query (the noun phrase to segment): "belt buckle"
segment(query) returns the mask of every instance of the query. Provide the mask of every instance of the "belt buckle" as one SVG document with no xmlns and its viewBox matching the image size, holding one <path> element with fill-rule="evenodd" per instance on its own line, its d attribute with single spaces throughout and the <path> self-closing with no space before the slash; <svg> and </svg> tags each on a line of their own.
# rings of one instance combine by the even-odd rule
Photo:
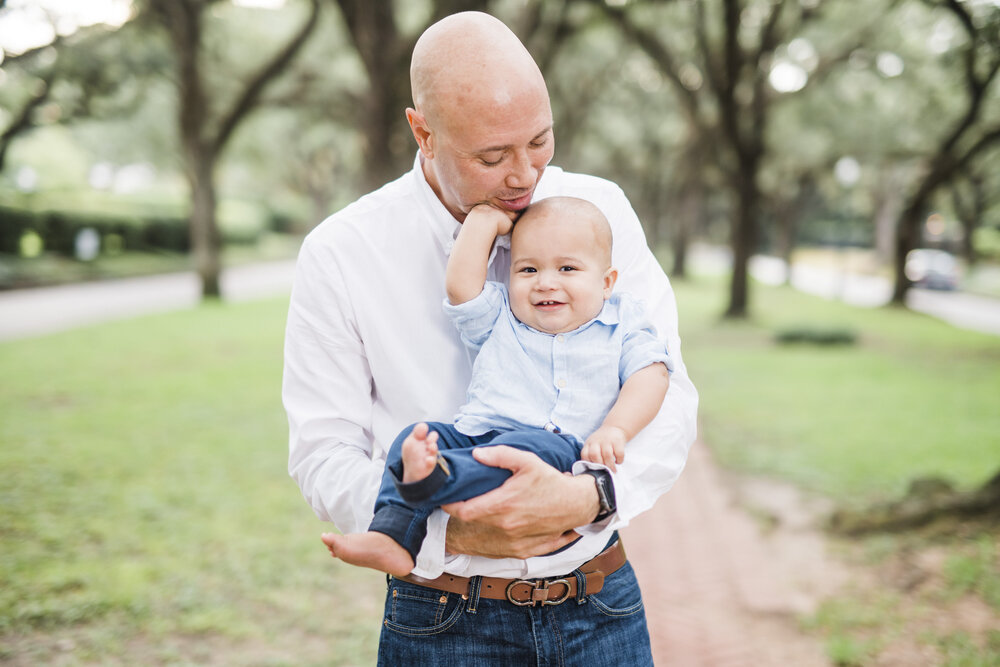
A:
<svg viewBox="0 0 1000 667">
<path fill-rule="evenodd" d="M 506 596 L 509 602 L 518 606 L 536 606 L 540 601 L 543 606 L 554 605 L 559 605 L 569 598 L 571 591 L 570 582 L 566 579 L 558 579 L 552 580 L 538 579 L 533 581 L 529 580 L 515 580 L 510 582 L 506 589 Z M 531 587 L 531 596 L 525 600 L 517 600 L 512 596 L 513 588 L 521 583 Z M 548 600 L 548 591 L 554 585 L 562 585 L 565 590 L 561 597 L 552 600 Z"/>
</svg>

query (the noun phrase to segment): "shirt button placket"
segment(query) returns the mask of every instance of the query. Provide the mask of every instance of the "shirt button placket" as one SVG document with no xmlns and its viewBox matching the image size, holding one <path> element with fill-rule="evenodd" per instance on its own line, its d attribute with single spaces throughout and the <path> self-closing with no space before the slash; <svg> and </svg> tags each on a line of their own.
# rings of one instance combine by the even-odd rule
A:
<svg viewBox="0 0 1000 667">
<path fill-rule="evenodd" d="M 550 420 L 558 425 L 561 405 L 564 402 L 561 390 L 568 386 L 568 369 L 567 362 L 568 358 L 567 349 L 567 337 L 563 334 L 558 334 L 553 337 L 553 378 L 554 384 L 557 389 L 556 400 L 550 415 Z"/>
</svg>

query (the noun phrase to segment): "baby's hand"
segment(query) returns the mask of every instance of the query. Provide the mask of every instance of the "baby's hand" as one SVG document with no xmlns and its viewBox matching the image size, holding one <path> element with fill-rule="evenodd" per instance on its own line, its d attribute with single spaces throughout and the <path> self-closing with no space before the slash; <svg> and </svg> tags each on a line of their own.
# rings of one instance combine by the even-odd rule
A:
<svg viewBox="0 0 1000 667">
<path fill-rule="evenodd" d="M 509 213 L 487 204 L 477 204 L 467 215 L 465 223 L 467 223 L 471 220 L 476 224 L 492 224 L 496 226 L 496 236 L 502 236 L 510 233 L 513 226 L 513 221 Z"/>
<path fill-rule="evenodd" d="M 606 465 L 611 471 L 616 471 L 616 463 L 623 463 L 625 446 L 627 439 L 625 432 L 616 426 L 601 426 L 587 439 L 581 451 L 581 458 L 587 461 Z"/>
</svg>

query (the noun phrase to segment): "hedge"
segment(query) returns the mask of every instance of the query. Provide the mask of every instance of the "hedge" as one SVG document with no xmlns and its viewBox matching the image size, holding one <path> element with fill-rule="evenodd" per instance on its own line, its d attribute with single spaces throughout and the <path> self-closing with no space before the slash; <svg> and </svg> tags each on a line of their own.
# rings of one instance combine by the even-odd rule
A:
<svg viewBox="0 0 1000 667">
<path fill-rule="evenodd" d="M 116 249 L 146 251 L 155 250 L 185 253 L 190 250 L 190 235 L 188 219 L 183 216 L 160 212 L 112 213 L 75 212 L 62 210 L 44 210 L 36 211 L 0 206 L 0 253 L 20 255 L 22 236 L 31 230 L 40 237 L 45 251 L 72 257 L 75 251 L 75 240 L 81 229 L 92 228 L 100 237 L 103 250 L 109 237 L 116 236 Z M 263 230 L 258 221 L 240 220 L 232 224 L 222 225 L 223 240 L 228 243 L 255 243 Z"/>
</svg>

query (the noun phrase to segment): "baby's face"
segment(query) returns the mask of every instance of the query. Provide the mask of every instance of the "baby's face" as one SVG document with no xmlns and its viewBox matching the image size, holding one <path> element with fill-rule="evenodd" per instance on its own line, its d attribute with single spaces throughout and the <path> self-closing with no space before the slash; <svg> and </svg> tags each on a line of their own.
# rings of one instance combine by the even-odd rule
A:
<svg viewBox="0 0 1000 667">
<path fill-rule="evenodd" d="M 551 334 L 571 331 L 578 328 L 599 314 L 605 300 L 611 295 L 617 272 L 609 266 L 608 253 L 601 245 L 589 221 L 574 218 L 573 212 L 562 216 L 557 209 L 534 213 L 530 211 L 515 226 L 511 243 L 510 301 L 512 312 L 519 321 L 539 331 Z"/>
</svg>

